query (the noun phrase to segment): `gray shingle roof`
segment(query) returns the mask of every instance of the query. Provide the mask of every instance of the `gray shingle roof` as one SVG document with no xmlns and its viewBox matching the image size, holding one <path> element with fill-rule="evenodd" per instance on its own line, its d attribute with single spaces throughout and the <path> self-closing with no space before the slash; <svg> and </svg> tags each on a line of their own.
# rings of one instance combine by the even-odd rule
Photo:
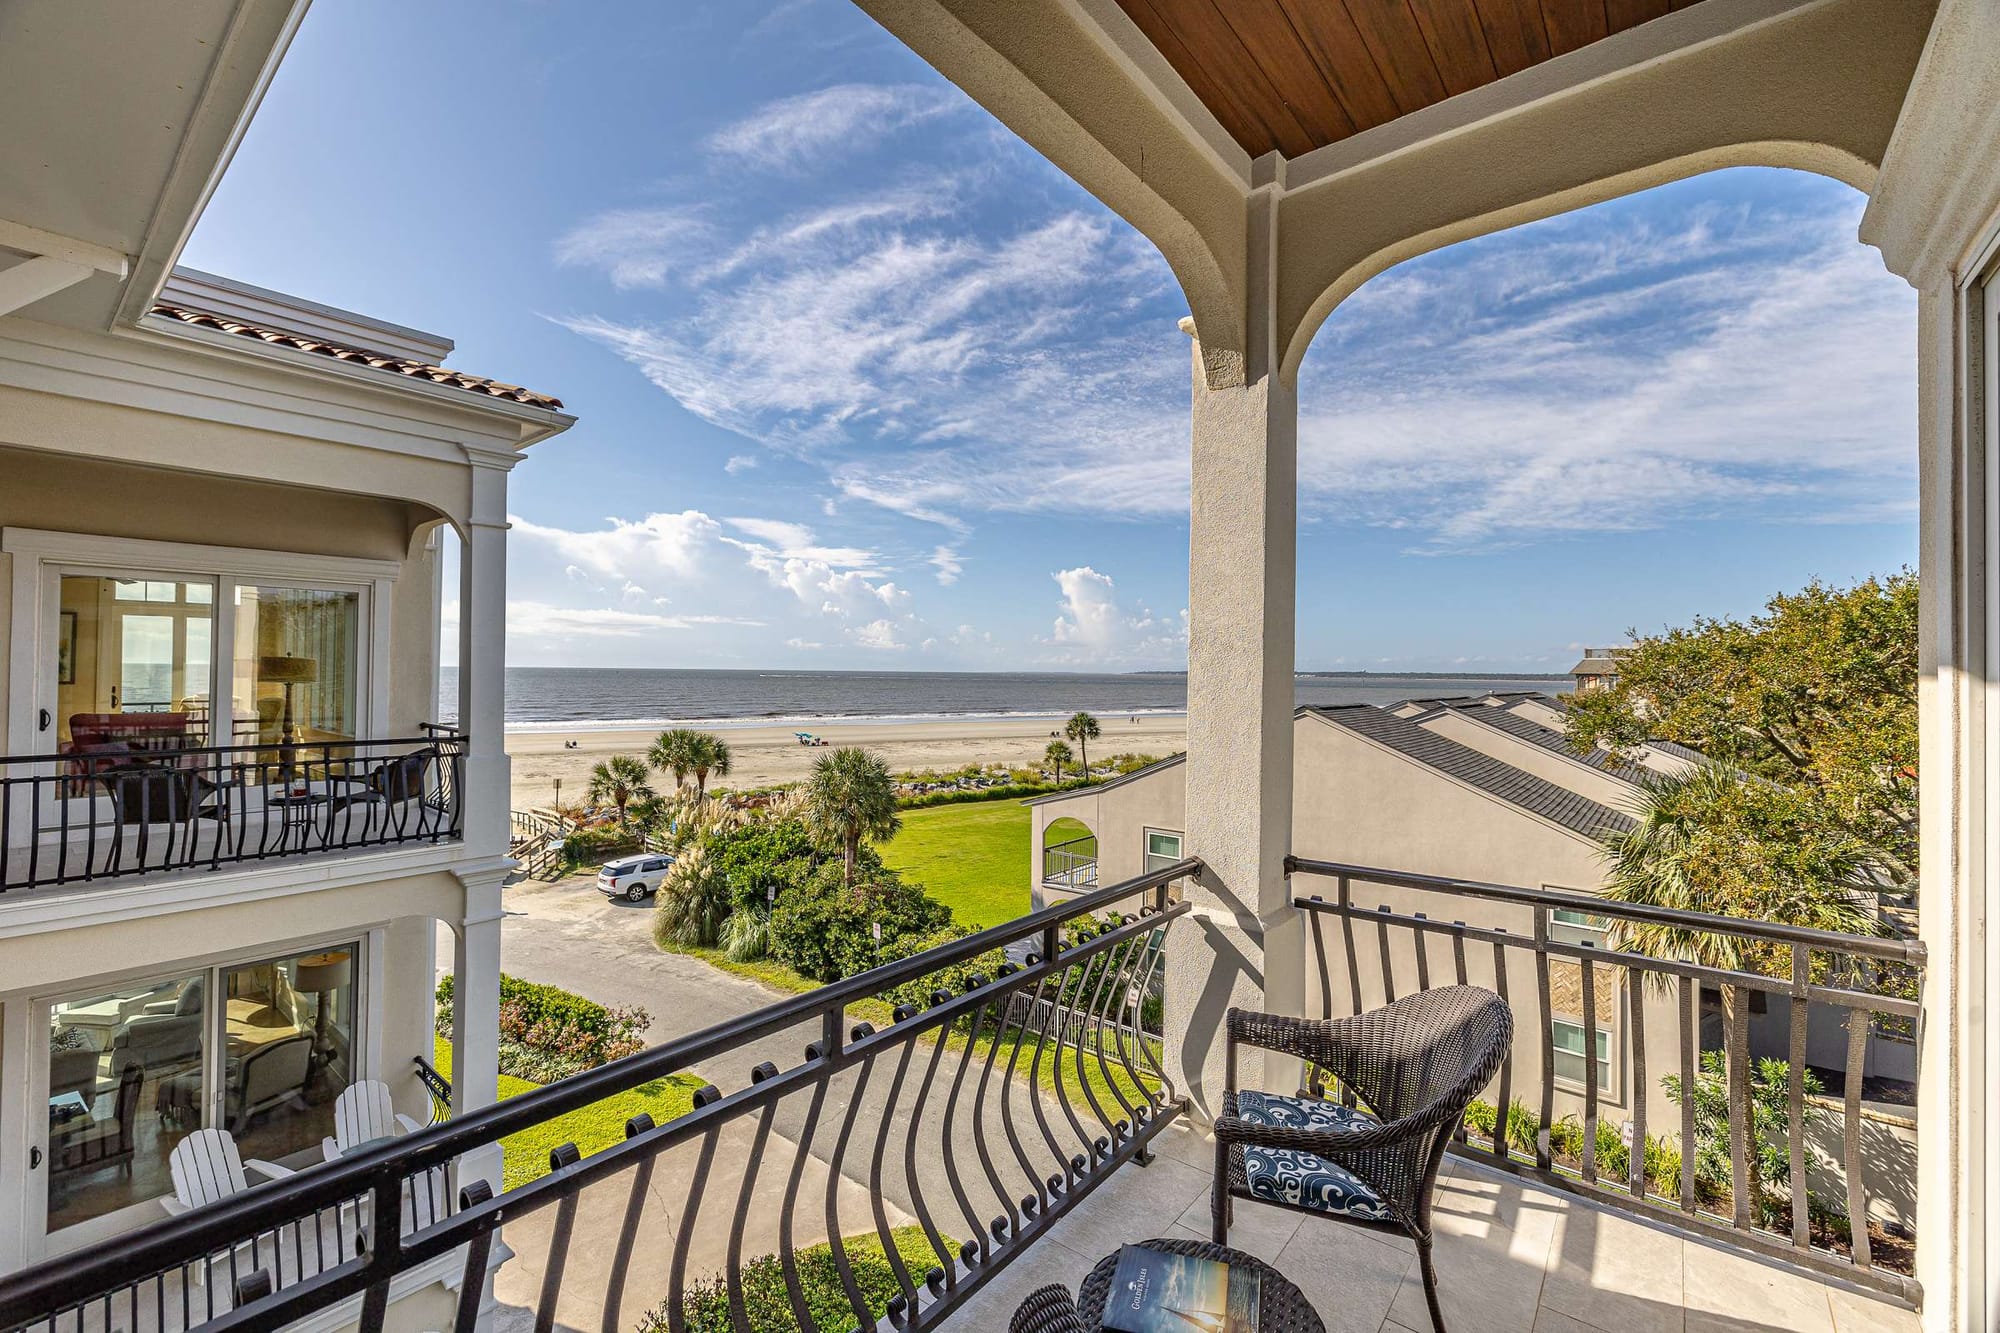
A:
<svg viewBox="0 0 2000 1333">
<path fill-rule="evenodd" d="M 1608 751 L 1595 747 L 1582 751 L 1572 746 L 1564 733 L 1504 709 L 1474 705 L 1455 708 L 1451 711 L 1631 783 L 1642 784 L 1649 778 L 1646 771 L 1619 761 Z"/>
<path fill-rule="evenodd" d="M 1676 757 L 1697 763 L 1704 763 L 1708 760 L 1702 752 L 1679 743 L 1666 740 L 1650 738 L 1644 743 L 1650 748 L 1668 756 Z"/>
<path fill-rule="evenodd" d="M 1311 709 L 1316 715 L 1387 747 L 1438 772 L 1563 827 L 1596 840 L 1608 831 L 1625 831 L 1635 824 L 1630 816 L 1520 770 L 1373 705 L 1360 704 Z"/>
</svg>

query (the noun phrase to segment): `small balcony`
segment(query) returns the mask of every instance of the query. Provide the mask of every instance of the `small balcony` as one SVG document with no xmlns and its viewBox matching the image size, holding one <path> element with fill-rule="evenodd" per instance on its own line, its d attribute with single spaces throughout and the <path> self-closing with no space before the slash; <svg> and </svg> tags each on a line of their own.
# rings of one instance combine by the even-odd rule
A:
<svg viewBox="0 0 2000 1333">
<path fill-rule="evenodd" d="M 1128 1241 L 1208 1236 L 1216 1145 L 1195 1123 L 1182 1074 L 1217 1055 L 1195 1014 L 1194 1038 L 1148 1030 L 1145 1001 L 1163 977 L 1171 932 L 1210 929 L 1182 889 L 1202 864 L 1188 859 L 573 1077 L 0 1280 L 0 1330 L 275 1328 L 335 1307 L 366 1330 L 396 1325 L 390 1306 L 418 1271 L 454 1273 L 460 1328 L 751 1328 L 750 1310 L 805 1328 L 1000 1330 L 1028 1292 L 1053 1282 L 1069 1286 Z M 1865 1109 L 1888 1078 L 1867 1073 L 1876 1037 L 1916 1015 L 1923 957 L 1913 944 L 1678 914 L 1676 927 L 1731 933 L 1792 950 L 1791 973 L 1727 972 L 1618 952 L 1549 931 L 1560 904 L 1539 891 L 1299 862 L 1296 876 L 1330 881 L 1332 897 L 1299 896 L 1320 1012 L 1338 1016 L 1462 981 L 1502 992 L 1513 1015 L 1513 1042 L 1465 1115 L 1443 1126 L 1431 1224 L 1445 1326 L 1505 1330 L 1741 1329 L 1845 1333 L 1916 1328 L 1904 1209 L 1915 1188 Z M 1296 1283 L 1329 1329 L 1419 1333 L 1432 1326 L 1410 1240 L 1240 1198 L 1228 1239 Z M 635 1116 L 622 1142 L 585 1157 L 559 1144 L 541 1176 L 495 1196 L 493 1148 L 507 1137 L 667 1074 L 727 1069 L 736 1076 L 700 1087 L 687 1114 L 663 1124 Z M 1740 1054 L 1762 1039 L 1746 995 L 1764 993 L 1763 1020 L 1796 1041 L 1792 1071 L 1775 1090 L 1733 1059 L 1718 1097 L 1663 1112 L 1648 1095 L 1661 1073 L 1704 1078 L 1702 994 L 1730 991 L 1723 1041 Z M 1563 1061 L 1550 1018 L 1578 1004 L 1591 1024 L 1637 993 L 1605 1060 Z M 1355 1095 L 1311 1063 L 1246 1075 L 1337 1104 Z M 1847 1077 L 1835 1095 L 1810 1070 L 1834 1026 Z M 1450 914 L 1361 901 L 1363 886 L 1450 902 Z M 1793 1113 L 1783 1128 L 1751 1111 L 1775 1101 Z M 1786 1156 L 1797 1191 L 1774 1179 L 1771 1152 Z M 1702 1161 L 1684 1173 L 1666 1165 L 1688 1143 Z M 1473 924 L 1525 912 L 1532 927 Z M 498 1315 L 476 1308 L 490 1274 Z M 1862 1220 L 1842 1237 L 1832 1214 Z"/>
<path fill-rule="evenodd" d="M 466 735 L 448 727 L 426 726 L 424 735 L 383 739 L 189 746 L 167 731 L 153 744 L 138 729 L 113 741 L 71 744 L 64 753 L 0 758 L 0 894 L 238 868 L 261 863 L 459 839 Z"/>
<path fill-rule="evenodd" d="M 1098 882 L 1097 842 L 1094 836 L 1085 836 L 1046 846 L 1042 853 L 1042 884 L 1046 887 L 1057 888 L 1073 894 L 1096 889 Z"/>
</svg>

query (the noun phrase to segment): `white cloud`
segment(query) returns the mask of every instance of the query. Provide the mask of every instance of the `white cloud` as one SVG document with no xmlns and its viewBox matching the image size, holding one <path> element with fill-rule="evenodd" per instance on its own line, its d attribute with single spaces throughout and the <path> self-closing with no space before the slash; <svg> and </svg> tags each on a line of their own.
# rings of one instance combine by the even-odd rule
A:
<svg viewBox="0 0 2000 1333">
<path fill-rule="evenodd" d="M 691 258 L 672 323 L 641 323 L 581 314 L 558 322 L 618 353 L 694 415 L 774 449 L 821 465 L 841 496 L 964 533 L 967 512 L 1055 510 L 1120 515 L 1173 515 L 1187 504 L 1186 351 L 1169 273 L 1149 246 L 1102 217 L 1065 211 L 990 240 L 968 232 L 962 199 L 899 187 L 829 205 L 759 231 L 738 246 Z"/>
<path fill-rule="evenodd" d="M 705 242 L 710 228 L 692 208 L 621 209 L 602 213 L 572 229 L 557 241 L 555 255 L 558 264 L 596 268 L 604 272 L 617 288 L 660 287 L 689 250 Z"/>
<path fill-rule="evenodd" d="M 857 150 L 870 141 L 952 110 L 960 102 L 944 90 L 920 85 L 843 84 L 774 101 L 711 136 L 704 147 L 713 155 L 771 169 L 793 170 Z"/>
<path fill-rule="evenodd" d="M 679 616 L 644 613 L 608 608 L 581 608 L 561 607 L 538 601 L 509 601 L 508 606 L 508 635 L 529 638 L 633 638 L 655 632 L 688 630 L 700 626 L 728 625 L 761 628 L 765 622 L 747 617 L 708 615 Z"/>
<path fill-rule="evenodd" d="M 864 648 L 879 651 L 900 651 L 909 646 L 897 639 L 897 626 L 885 617 L 861 626 L 848 629 L 845 634 L 851 641 Z"/>
<path fill-rule="evenodd" d="M 724 471 L 730 475 L 735 475 L 745 471 L 752 470 L 759 466 L 759 460 L 753 455 L 733 455 L 725 462 Z"/>
<path fill-rule="evenodd" d="M 1062 595 L 1062 606 L 1046 644 L 1055 650 L 1054 660 L 1070 664 L 1106 667 L 1138 663 L 1180 665 L 1185 659 L 1185 612 L 1179 625 L 1157 617 L 1143 606 L 1129 607 L 1121 604 L 1113 578 L 1086 565 L 1052 573 Z"/>
<path fill-rule="evenodd" d="M 936 571 L 935 578 L 940 585 L 949 586 L 957 582 L 962 572 L 963 564 L 957 552 L 950 546 L 940 545 L 935 547 L 929 561 Z"/>
<path fill-rule="evenodd" d="M 1302 373 L 1301 484 L 1305 512 L 1407 531 L 1412 551 L 1443 553 L 1521 544 L 1576 533 L 1648 529 L 1691 518 L 1838 523 L 1906 519 L 1914 511 L 1914 301 L 1907 288 L 1853 240 L 1854 204 L 1822 216 L 1769 218 L 1698 212 L 1676 231 L 1608 227 L 1604 218 L 1572 218 L 1480 244 L 1455 261 L 1393 272 L 1364 287 L 1331 321 Z"/>
</svg>

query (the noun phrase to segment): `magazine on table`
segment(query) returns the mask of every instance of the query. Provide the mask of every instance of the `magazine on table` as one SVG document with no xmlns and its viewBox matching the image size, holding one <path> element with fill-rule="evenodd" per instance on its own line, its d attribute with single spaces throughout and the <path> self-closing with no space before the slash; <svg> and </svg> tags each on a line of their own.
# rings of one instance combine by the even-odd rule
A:
<svg viewBox="0 0 2000 1333">
<path fill-rule="evenodd" d="M 1259 1322 L 1259 1273 L 1241 1266 L 1129 1244 L 1122 1249 L 1101 1321 L 1102 1328 L 1120 1333 L 1257 1333 Z"/>
</svg>

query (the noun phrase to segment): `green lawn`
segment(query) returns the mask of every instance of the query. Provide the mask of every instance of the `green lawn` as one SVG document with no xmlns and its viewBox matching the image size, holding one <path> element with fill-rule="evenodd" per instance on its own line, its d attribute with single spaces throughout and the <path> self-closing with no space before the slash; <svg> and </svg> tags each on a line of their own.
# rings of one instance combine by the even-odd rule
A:
<svg viewBox="0 0 2000 1333">
<path fill-rule="evenodd" d="M 696 1076 L 678 1074 L 663 1077 L 502 1139 L 504 1156 L 503 1189 L 512 1189 L 547 1174 L 550 1150 L 571 1141 L 585 1157 L 624 1140 L 626 1120 L 643 1112 L 651 1115 L 656 1123 L 664 1123 L 691 1110 L 693 1093 L 703 1084 Z M 527 1080 L 503 1074 L 498 1079 L 498 1096 L 503 1100 L 541 1086 Z M 451 1045 L 441 1037 L 435 1041 L 434 1066 L 449 1080 Z"/>
<path fill-rule="evenodd" d="M 1017 798 L 939 806 L 902 812 L 902 829 L 894 839 L 878 848 L 886 865 L 921 885 L 935 898 L 949 906 L 960 923 L 976 927 L 992 926 L 1025 914 L 1030 908 L 1029 888 L 1031 813 Z"/>
</svg>

